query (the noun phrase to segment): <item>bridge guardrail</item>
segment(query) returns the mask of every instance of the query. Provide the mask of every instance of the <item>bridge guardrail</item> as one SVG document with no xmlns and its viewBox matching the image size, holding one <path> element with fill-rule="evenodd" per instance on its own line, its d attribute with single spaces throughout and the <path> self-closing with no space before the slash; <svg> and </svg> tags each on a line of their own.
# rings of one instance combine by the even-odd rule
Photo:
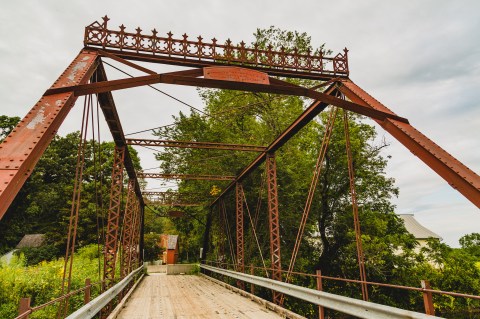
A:
<svg viewBox="0 0 480 319">
<path fill-rule="evenodd" d="M 88 319 L 92 318 L 113 299 L 133 280 L 134 276 L 143 270 L 144 266 L 142 265 L 132 272 L 119 282 L 111 288 L 106 291 L 99 296 L 68 316 L 66 319 Z"/>
<path fill-rule="evenodd" d="M 277 291 L 308 302 L 347 314 L 353 315 L 360 318 L 377 319 L 391 318 L 396 319 L 404 319 L 408 318 L 415 319 L 425 319 L 442 318 L 425 314 L 393 307 L 341 296 L 295 285 L 266 278 L 246 274 L 224 269 L 214 267 L 202 264 L 200 267 L 206 270 L 259 286 Z"/>
</svg>

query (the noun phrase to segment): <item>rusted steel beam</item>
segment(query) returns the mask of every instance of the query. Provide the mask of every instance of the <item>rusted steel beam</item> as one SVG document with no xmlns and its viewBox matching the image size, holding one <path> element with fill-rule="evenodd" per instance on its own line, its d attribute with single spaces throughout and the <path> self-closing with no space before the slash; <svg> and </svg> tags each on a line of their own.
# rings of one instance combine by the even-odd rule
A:
<svg viewBox="0 0 480 319">
<path fill-rule="evenodd" d="M 228 64 L 240 65 L 261 70 L 275 75 L 301 77 L 313 79 L 327 79 L 333 76 L 348 76 L 348 50 L 346 49 L 334 56 L 325 56 L 322 52 L 317 55 L 309 53 L 301 54 L 296 49 L 275 51 L 270 47 L 266 49 L 261 49 L 256 45 L 252 47 L 247 47 L 243 41 L 237 45 L 228 40 L 224 44 L 218 43 L 216 39 L 212 39 L 212 42 L 203 42 L 203 37 L 198 37 L 193 41 L 188 39 L 186 34 L 179 38 L 174 38 L 172 33 L 168 33 L 166 38 L 159 36 L 157 30 L 153 30 L 151 35 L 142 34 L 141 29 L 137 28 L 135 33 L 126 32 L 123 25 L 117 30 L 108 29 L 108 17 L 104 16 L 101 22 L 96 21 L 85 28 L 84 45 L 90 47 L 97 47 L 116 53 L 126 58 L 152 62 L 157 62 L 185 66 L 230 65 Z"/>
<path fill-rule="evenodd" d="M 137 173 L 138 178 L 145 178 L 168 179 L 173 179 L 196 180 L 200 180 L 221 181 L 227 181 L 234 180 L 235 176 L 208 175 L 181 174 L 172 174 L 152 173 Z"/>
<path fill-rule="evenodd" d="M 194 197 L 205 196 L 203 197 L 208 196 L 210 195 L 206 193 L 196 192 L 171 192 L 173 191 L 168 192 L 148 191 L 144 191 L 142 192 L 143 196 L 158 196 L 162 198 L 170 198 L 187 197 L 196 196 Z"/>
<path fill-rule="evenodd" d="M 141 247 L 140 242 L 143 238 L 143 234 L 141 233 L 142 211 L 142 207 L 139 202 L 137 197 L 136 204 L 134 208 L 133 229 L 131 258 L 130 265 L 130 272 L 139 267 L 141 257 L 139 253 L 143 251 L 143 247 Z"/>
<path fill-rule="evenodd" d="M 119 116 L 111 92 L 106 92 L 98 94 L 98 100 L 113 139 L 117 147 L 122 147 L 126 146 L 125 137 Z M 124 163 L 127 174 L 130 179 L 135 181 L 135 192 L 141 205 L 143 205 L 143 200 L 140 188 L 131 156 L 127 147 L 125 149 Z M 94 78 L 97 81 L 107 81 L 107 76 L 102 64 L 100 64 L 97 69 Z"/>
<path fill-rule="evenodd" d="M 77 99 L 72 92 L 68 92 L 46 96 L 42 96 L 30 111 L 0 145 L 0 219 L 1 219 L 26 180 L 30 176 L 36 164 L 51 141 Z M 82 50 L 79 54 L 50 88 L 57 88 L 87 83 L 97 66 L 98 53 L 86 50 Z"/>
<path fill-rule="evenodd" d="M 195 207 L 208 206 L 208 203 L 187 203 L 173 202 L 169 203 L 165 202 L 147 201 L 147 203 L 149 206 L 156 207 Z"/>
<path fill-rule="evenodd" d="M 279 281 L 282 281 L 281 257 L 280 236 L 279 207 L 278 209 L 278 190 L 276 170 L 276 162 L 274 153 L 268 153 L 266 160 L 267 183 L 268 195 L 269 226 L 270 236 L 270 249 L 271 257 L 272 279 Z M 273 290 L 273 302 L 278 305 L 282 303 L 283 295 Z"/>
<path fill-rule="evenodd" d="M 168 192 L 144 192 L 144 201 L 151 203 L 159 203 L 157 204 L 163 203 L 167 205 L 171 205 L 173 203 L 198 202 L 202 202 L 210 197 L 202 193 L 190 193 Z"/>
<path fill-rule="evenodd" d="M 236 233 L 237 263 L 237 267 L 236 271 L 244 273 L 244 221 L 243 192 L 243 188 L 241 183 L 236 183 Z M 241 281 L 237 281 L 238 288 L 244 289 L 244 283 Z"/>
<path fill-rule="evenodd" d="M 112 169 L 112 174 L 110 200 L 107 222 L 107 229 L 105 235 L 104 264 L 103 276 L 104 280 L 104 290 L 111 288 L 115 282 L 115 278 L 118 244 L 120 221 L 123 183 L 123 177 L 125 149 L 127 147 L 115 147 L 113 168 Z"/>
<path fill-rule="evenodd" d="M 375 121 L 400 142 L 415 155 L 421 159 L 426 164 L 476 206 L 480 208 L 480 176 L 467 167 L 408 123 L 404 123 L 388 118 L 381 121 L 377 120 Z M 348 98 L 354 102 L 368 107 L 386 112 L 394 113 L 351 81 L 341 82 L 340 90 Z"/>
<path fill-rule="evenodd" d="M 131 272 L 132 251 L 134 231 L 134 224 L 135 212 L 138 201 L 135 192 L 135 180 L 129 180 L 128 185 L 127 197 L 122 229 L 122 244 L 121 249 L 122 249 L 120 269 L 120 273 L 121 279 L 125 277 Z"/>
<path fill-rule="evenodd" d="M 320 101 L 314 101 L 294 122 L 271 143 L 267 148 L 266 152 L 274 152 L 284 145 L 286 142 L 296 134 L 322 111 L 329 105 Z M 232 190 L 236 183 L 241 181 L 263 163 L 266 157 L 266 153 L 262 153 L 238 174 L 235 180 L 228 185 L 224 190 L 211 204 L 212 206 L 216 204 L 220 198 L 221 198 L 228 192 Z M 325 92 L 327 94 L 333 94 L 335 91 L 335 85 L 331 85 Z"/>
<path fill-rule="evenodd" d="M 302 87 L 293 85 L 280 81 L 271 78 L 271 81 L 277 84 L 264 84 L 243 82 L 200 78 L 175 72 L 177 73 L 168 73 L 107 81 L 100 83 L 95 83 L 47 90 L 45 95 L 54 94 L 61 92 L 73 91 L 76 96 L 104 92 L 160 83 L 201 87 L 259 92 L 308 97 L 317 100 L 366 116 L 382 121 L 387 118 L 391 118 L 401 122 L 408 123 L 408 120 L 393 113 L 366 107 L 362 105 L 343 100 L 317 91 Z M 184 72 L 192 72 L 195 70 L 188 70 Z"/>
<path fill-rule="evenodd" d="M 144 146 L 155 147 L 171 147 L 182 148 L 205 149 L 210 149 L 225 150 L 238 151 L 261 152 L 266 150 L 265 146 L 250 145 L 208 142 L 181 141 L 169 140 L 163 140 L 141 139 L 125 139 L 128 145 Z"/>
<path fill-rule="evenodd" d="M 126 60 L 120 57 L 119 57 L 115 54 L 110 53 L 102 50 L 98 50 L 99 53 L 104 57 L 106 57 L 112 59 L 116 61 L 143 72 L 151 75 L 156 74 L 156 72 Z"/>
</svg>

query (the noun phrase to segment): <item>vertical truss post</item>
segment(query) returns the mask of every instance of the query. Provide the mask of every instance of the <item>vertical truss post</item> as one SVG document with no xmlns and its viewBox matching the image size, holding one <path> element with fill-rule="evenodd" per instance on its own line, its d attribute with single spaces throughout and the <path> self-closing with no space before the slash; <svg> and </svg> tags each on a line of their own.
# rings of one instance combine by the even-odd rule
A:
<svg viewBox="0 0 480 319">
<path fill-rule="evenodd" d="M 236 183 L 236 226 L 237 248 L 237 271 L 244 273 L 244 225 L 243 198 L 242 194 L 243 192 L 243 188 L 241 183 Z M 238 280 L 238 284 L 240 288 L 244 289 L 244 283 Z"/>
<path fill-rule="evenodd" d="M 131 270 L 135 269 L 139 266 L 139 262 L 140 258 L 139 257 L 140 227 L 141 216 L 140 208 L 140 204 L 138 200 L 137 201 L 135 207 L 134 213 L 134 217 L 133 224 L 134 222 L 133 231 L 133 236 L 131 260 Z"/>
<path fill-rule="evenodd" d="M 350 188 L 351 197 L 353 214 L 354 220 L 354 225 L 356 240 L 357 254 L 359 269 L 361 283 L 362 293 L 363 300 L 368 301 L 368 287 L 366 283 L 367 279 L 366 274 L 364 257 L 362 244 L 360 224 L 359 218 L 357 196 L 355 184 L 355 178 L 352 155 L 351 150 L 349 129 L 348 116 L 347 111 L 345 110 L 343 111 L 344 117 L 344 126 L 348 167 Z"/>
<path fill-rule="evenodd" d="M 279 220 L 278 197 L 278 193 L 276 169 L 275 153 L 268 153 L 266 159 L 267 180 L 268 188 L 268 201 L 269 219 L 270 241 L 272 275 L 272 279 L 282 281 L 281 263 L 280 244 L 280 229 Z M 281 304 L 282 294 L 281 294 L 273 290 L 273 302 L 277 304 Z"/>
<path fill-rule="evenodd" d="M 141 216 L 140 203 L 137 197 L 137 199 L 133 208 L 133 223 L 132 236 L 131 255 L 130 268 L 129 272 L 133 271 L 134 269 L 138 268 L 140 259 L 139 255 L 140 229 Z"/>
<path fill-rule="evenodd" d="M 208 252 L 209 245 L 210 231 L 212 223 L 213 207 L 211 207 L 207 216 L 207 218 L 205 230 L 203 238 L 203 247 L 202 251 L 201 262 L 206 260 Z"/>
<path fill-rule="evenodd" d="M 138 260 L 139 264 L 144 262 L 144 222 L 145 222 L 144 218 L 144 214 L 145 208 L 144 204 L 140 204 L 139 207 L 139 217 L 138 222 L 139 220 L 139 226 L 138 230 L 139 232 L 137 237 L 139 250 L 138 255 Z"/>
<path fill-rule="evenodd" d="M 115 147 L 113 168 L 112 173 L 110 201 L 108 216 L 107 229 L 105 237 L 104 260 L 104 290 L 111 288 L 113 286 L 114 282 L 116 263 L 118 244 L 118 234 L 121 210 L 121 204 L 123 184 L 124 157 L 125 153 L 125 147 Z"/>
<path fill-rule="evenodd" d="M 137 205 L 137 200 L 135 192 L 135 179 L 130 179 L 128 183 L 128 189 L 127 196 L 126 207 L 124 215 L 122 233 L 122 250 L 120 270 L 120 275 L 122 279 L 129 274 L 132 269 L 131 265 L 132 257 L 132 251 L 134 235 L 135 229 L 134 216 Z"/>
</svg>

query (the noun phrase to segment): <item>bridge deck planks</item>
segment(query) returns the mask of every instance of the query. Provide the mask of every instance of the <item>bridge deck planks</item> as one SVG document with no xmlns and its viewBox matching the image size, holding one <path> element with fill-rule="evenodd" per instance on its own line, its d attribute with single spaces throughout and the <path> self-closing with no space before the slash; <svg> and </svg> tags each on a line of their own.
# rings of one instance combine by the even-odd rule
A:
<svg viewBox="0 0 480 319">
<path fill-rule="evenodd" d="M 197 318 L 242 318 L 256 319 L 281 318 L 281 316 L 250 300 L 199 276 L 182 275 L 176 276 L 168 276 L 164 274 L 151 274 L 150 276 L 146 276 L 134 292 L 117 318 L 122 319 L 132 319 L 149 318 L 153 319 L 162 318 L 190 319 Z"/>
</svg>

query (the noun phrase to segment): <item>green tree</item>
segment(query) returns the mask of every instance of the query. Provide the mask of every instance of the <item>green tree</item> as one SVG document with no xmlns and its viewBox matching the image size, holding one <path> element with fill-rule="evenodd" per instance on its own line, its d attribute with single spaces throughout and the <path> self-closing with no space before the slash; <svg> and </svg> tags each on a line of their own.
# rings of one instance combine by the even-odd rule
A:
<svg viewBox="0 0 480 319">
<path fill-rule="evenodd" d="M 0 118 L 0 142 L 2 142 L 8 135 L 18 123 L 21 119 L 18 117 L 10 117 L 5 115 L 1 115 Z"/>
<path fill-rule="evenodd" d="M 431 238 L 426 246 L 421 251 L 427 262 L 418 263 L 413 273 L 414 280 L 427 279 L 431 281 L 432 288 L 445 291 L 452 291 L 475 295 L 480 295 L 480 269 L 477 264 L 478 258 L 467 249 L 463 248 L 459 249 L 452 248 L 436 239 Z M 475 314 L 480 308 L 480 301 L 466 298 L 456 298 L 451 296 L 441 295 L 434 295 L 434 306 L 438 314 L 450 318 L 475 318 Z M 459 240 L 464 243 L 476 240 L 473 232 L 472 236 L 466 235 Z"/>
<path fill-rule="evenodd" d="M 349 124 L 353 158 L 368 279 L 375 281 L 401 283 L 412 269 L 413 249 L 416 243 L 413 237 L 407 233 L 401 220 L 393 213 L 394 207 L 389 200 L 399 194 L 393 179 L 384 175 L 387 161 L 381 154 L 384 144 L 375 144 L 376 134 L 374 127 L 365 123 L 361 116 L 350 114 Z M 188 115 L 181 113 L 175 117 L 175 125 L 158 130 L 155 135 L 159 137 L 179 140 L 220 142 L 246 144 L 267 145 L 293 122 L 307 106 L 308 101 L 302 98 L 261 93 L 220 90 L 200 90 L 208 117 L 195 112 Z M 296 269 L 309 273 L 321 268 L 325 275 L 358 278 L 358 270 L 343 126 L 340 112 L 335 125 L 312 208 Z M 326 115 L 322 115 L 309 124 L 280 149 L 276 152 L 280 210 L 283 268 L 287 268 L 315 163 L 325 129 Z M 216 150 L 180 149 L 169 149 L 157 155 L 161 168 L 168 173 L 209 174 L 237 175 L 256 156 L 245 152 L 226 153 Z M 263 184 L 259 220 L 256 230 L 263 256 L 269 256 L 268 214 L 266 210 L 263 165 L 243 181 L 250 213 L 255 213 L 261 186 Z M 278 49 L 282 46 L 290 50 L 296 45 L 300 52 L 326 52 L 323 45 L 313 50 L 309 36 L 303 33 L 283 31 L 272 27 L 265 30 L 258 29 L 255 35 L 260 47 Z M 209 192 L 215 187 L 224 188 L 225 184 L 215 182 L 182 181 L 179 185 L 179 192 Z M 262 264 L 251 230 L 249 218 L 245 216 L 245 230 L 247 246 L 246 260 L 258 265 Z M 410 303 L 409 295 L 378 289 L 372 297 L 397 305 Z M 201 244 L 201 234 L 204 226 L 194 220 L 174 221 L 180 232 L 196 234 L 198 248 Z M 235 194 L 229 193 L 225 199 L 230 234 L 235 234 Z M 211 259 L 218 255 L 219 246 L 229 246 L 225 241 L 215 238 L 221 227 L 216 209 L 211 241 L 216 245 L 211 251 Z M 358 296 L 360 292 L 359 286 L 346 287 L 336 283 L 327 283 L 326 287 L 332 292 L 345 293 Z M 309 316 L 314 312 L 314 307 L 287 300 L 287 304 Z M 293 83 L 310 86 L 318 83 L 305 80 L 285 79 Z M 313 285 L 310 279 L 293 278 L 300 284 Z M 192 213 L 201 213 L 192 209 L 185 209 Z"/>
<path fill-rule="evenodd" d="M 38 162 L 34 170 L 10 206 L 0 223 L 0 232 L 2 236 L 0 240 L 0 251 L 5 251 L 14 247 L 25 233 L 46 233 L 48 243 L 54 245 L 58 254 L 64 254 L 67 234 L 77 161 L 77 151 L 80 137 L 78 132 L 68 134 L 64 137 L 56 136 Z M 82 192 L 77 237 L 77 246 L 82 246 L 92 243 L 96 243 L 106 222 L 106 213 L 109 203 L 109 191 L 113 161 L 114 144 L 110 142 L 97 143 L 89 140 L 86 147 L 82 188 Z M 130 148 L 129 151 L 132 157 L 136 168 L 141 169 L 136 151 Z"/>
<path fill-rule="evenodd" d="M 480 258 L 480 233 L 473 233 L 462 236 L 459 240 L 459 242 L 462 248 L 463 249 L 478 258 Z"/>
<path fill-rule="evenodd" d="M 163 249 L 160 246 L 160 234 L 156 233 L 148 233 L 144 235 L 144 255 L 145 261 L 153 261 L 161 259 L 161 254 L 163 253 Z"/>
</svg>

